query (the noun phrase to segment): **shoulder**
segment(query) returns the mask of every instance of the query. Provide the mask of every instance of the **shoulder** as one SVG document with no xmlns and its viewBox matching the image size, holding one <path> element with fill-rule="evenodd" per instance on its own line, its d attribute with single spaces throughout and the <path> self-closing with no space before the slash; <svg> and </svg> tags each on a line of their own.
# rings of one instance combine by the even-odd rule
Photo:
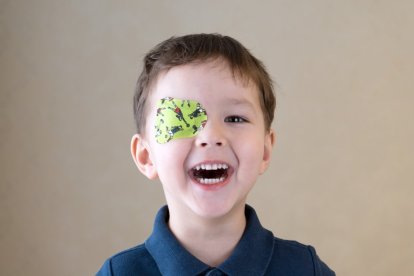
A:
<svg viewBox="0 0 414 276">
<path fill-rule="evenodd" d="M 302 244 L 296 241 L 282 239 L 275 237 L 274 240 L 274 250 L 271 262 L 269 265 L 270 269 L 282 275 L 317 275 L 330 276 L 335 274 L 324 262 L 320 260 L 315 250 L 312 246 Z"/>
<path fill-rule="evenodd" d="M 122 251 L 118 253 L 107 259 L 97 274 L 98 276 L 121 275 L 154 275 L 159 274 L 157 265 L 152 257 L 146 248 L 144 244 L 142 244 L 132 248 Z"/>
</svg>

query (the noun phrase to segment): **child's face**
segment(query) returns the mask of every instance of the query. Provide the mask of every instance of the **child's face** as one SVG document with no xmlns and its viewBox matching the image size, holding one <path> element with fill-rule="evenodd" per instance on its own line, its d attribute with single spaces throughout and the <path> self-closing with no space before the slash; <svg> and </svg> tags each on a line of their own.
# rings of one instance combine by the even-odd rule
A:
<svg viewBox="0 0 414 276">
<path fill-rule="evenodd" d="M 151 170 L 139 169 L 149 177 L 154 178 L 157 174 L 162 183 L 167 201 L 170 207 L 189 210 L 202 217 L 219 217 L 225 215 L 236 207 L 244 206 L 247 195 L 259 175 L 265 171 L 270 160 L 271 150 L 273 143 L 273 132 L 266 131 L 257 88 L 252 82 L 248 83 L 235 78 L 226 64 L 222 62 L 213 61 L 208 63 L 192 64 L 175 67 L 165 73 L 160 75 L 157 82 L 153 87 L 147 108 L 147 117 L 146 130 L 142 145 L 141 157 L 134 157 L 137 163 L 144 161 Z M 193 100 L 199 102 L 207 114 L 207 122 L 202 130 L 194 137 L 174 139 L 162 144 L 158 143 L 155 138 L 155 128 L 157 108 L 157 101 L 166 97 L 172 97 L 178 99 Z M 202 168 L 212 166 L 209 171 Z"/>
</svg>

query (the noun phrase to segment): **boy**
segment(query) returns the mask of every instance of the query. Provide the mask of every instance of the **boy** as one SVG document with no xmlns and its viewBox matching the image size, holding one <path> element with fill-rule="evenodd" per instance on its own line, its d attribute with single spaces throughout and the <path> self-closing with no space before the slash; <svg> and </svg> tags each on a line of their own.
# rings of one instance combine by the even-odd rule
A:
<svg viewBox="0 0 414 276">
<path fill-rule="evenodd" d="M 134 113 L 137 125 L 137 134 L 133 136 L 131 144 L 132 156 L 140 172 L 150 179 L 161 179 L 167 203 L 157 214 L 153 232 L 144 244 L 117 254 L 105 262 L 97 275 L 336 275 L 317 256 L 313 247 L 275 238 L 272 233 L 261 226 L 253 208 L 245 204 L 247 195 L 257 179 L 268 167 L 275 138 L 271 125 L 274 116 L 275 102 L 271 80 L 262 63 L 237 41 L 229 37 L 213 34 L 200 34 L 171 38 L 156 46 L 144 59 L 144 68 L 138 80 L 134 101 Z"/>
</svg>

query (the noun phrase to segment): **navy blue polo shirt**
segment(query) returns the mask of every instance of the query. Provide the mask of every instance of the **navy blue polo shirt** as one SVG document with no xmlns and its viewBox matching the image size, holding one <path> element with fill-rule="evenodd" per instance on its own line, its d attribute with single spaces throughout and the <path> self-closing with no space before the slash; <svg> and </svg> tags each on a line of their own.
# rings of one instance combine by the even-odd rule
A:
<svg viewBox="0 0 414 276">
<path fill-rule="evenodd" d="M 245 209 L 246 221 L 246 228 L 231 256 L 218 267 L 211 267 L 199 260 L 182 247 L 168 227 L 169 212 L 167 206 L 162 207 L 156 217 L 152 234 L 143 244 L 119 253 L 108 259 L 97 274 L 98 276 L 115 275 L 158 275 L 185 276 L 206 275 L 213 276 L 225 275 L 250 276 L 263 275 L 302 276 L 325 276 L 336 275 L 318 257 L 313 247 L 304 245 L 297 242 L 284 240 L 274 237 L 271 232 L 262 227 L 253 208 L 247 205 Z"/>
</svg>

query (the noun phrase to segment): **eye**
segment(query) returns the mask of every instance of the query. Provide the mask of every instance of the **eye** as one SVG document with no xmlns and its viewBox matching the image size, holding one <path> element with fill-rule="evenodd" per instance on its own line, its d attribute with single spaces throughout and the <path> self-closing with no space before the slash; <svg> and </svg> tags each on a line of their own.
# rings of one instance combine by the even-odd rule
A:
<svg viewBox="0 0 414 276">
<path fill-rule="evenodd" d="M 234 123 L 242 123 L 249 122 L 244 118 L 240 116 L 234 115 L 233 116 L 229 116 L 224 119 L 225 122 Z"/>
</svg>

